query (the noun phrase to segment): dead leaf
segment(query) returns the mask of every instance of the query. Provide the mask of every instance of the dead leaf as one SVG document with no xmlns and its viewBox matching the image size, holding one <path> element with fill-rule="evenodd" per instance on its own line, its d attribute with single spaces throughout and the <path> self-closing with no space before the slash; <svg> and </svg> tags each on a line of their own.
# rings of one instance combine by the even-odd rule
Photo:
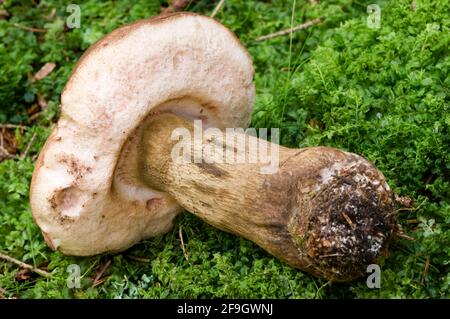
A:
<svg viewBox="0 0 450 319">
<path fill-rule="evenodd" d="M 36 82 L 37 79 L 38 81 L 44 78 L 53 71 L 56 66 L 56 64 L 52 62 L 48 62 L 35 74 L 33 78 Z"/>
<path fill-rule="evenodd" d="M 174 0 L 169 2 L 170 6 L 164 9 L 163 8 L 162 14 L 166 14 L 180 11 L 184 10 L 187 6 L 193 2 L 193 0 Z"/>
<path fill-rule="evenodd" d="M 32 271 L 29 269 L 22 269 L 16 274 L 15 279 L 20 282 L 29 280 L 32 276 Z"/>
<path fill-rule="evenodd" d="M 27 109 L 27 113 L 29 117 L 30 116 L 40 111 L 40 107 L 37 103 L 33 103 L 35 104 L 32 104 L 30 108 Z"/>
<path fill-rule="evenodd" d="M 7 159 L 12 158 L 13 158 L 16 153 L 17 155 L 18 149 L 18 144 L 13 130 L 5 129 L 0 129 L 0 162 Z"/>
</svg>

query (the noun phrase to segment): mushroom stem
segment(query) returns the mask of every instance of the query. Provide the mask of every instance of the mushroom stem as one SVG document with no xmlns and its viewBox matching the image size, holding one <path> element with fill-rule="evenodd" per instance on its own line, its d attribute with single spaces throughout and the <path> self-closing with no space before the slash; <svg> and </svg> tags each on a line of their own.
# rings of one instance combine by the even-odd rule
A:
<svg viewBox="0 0 450 319">
<path fill-rule="evenodd" d="M 192 122 L 172 114 L 161 114 L 150 119 L 142 137 L 139 164 L 144 182 L 150 187 L 168 193 L 184 208 L 219 229 L 245 237 L 292 266 L 333 281 L 349 281 L 365 273 L 367 265 L 374 263 L 385 253 L 396 223 L 395 208 L 392 194 L 382 174 L 365 159 L 357 155 L 327 147 L 315 147 L 299 149 L 288 149 L 240 132 L 227 132 L 226 137 L 198 134 L 199 127 L 194 126 Z M 254 145 L 271 148 L 274 158 L 278 155 L 277 169 L 272 172 L 264 172 L 267 162 L 250 163 L 248 159 L 255 152 Z M 236 163 L 236 157 L 247 155 L 245 163 Z M 184 162 L 177 157 L 183 150 L 187 155 Z M 239 147 L 235 147 L 237 140 L 246 141 Z M 228 156 L 226 151 L 233 155 L 234 161 Z M 211 160 L 210 154 L 217 160 Z M 181 131 L 183 138 L 178 138 Z"/>
</svg>

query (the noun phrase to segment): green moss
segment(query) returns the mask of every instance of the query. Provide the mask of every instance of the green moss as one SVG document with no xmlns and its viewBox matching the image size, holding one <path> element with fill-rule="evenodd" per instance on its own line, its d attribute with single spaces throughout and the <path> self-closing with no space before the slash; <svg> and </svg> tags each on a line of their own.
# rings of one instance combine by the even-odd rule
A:
<svg viewBox="0 0 450 319">
<path fill-rule="evenodd" d="M 415 10 L 409 1 L 377 1 L 381 8 L 381 29 L 368 29 L 366 22 L 368 1 L 322 1 L 316 5 L 296 0 L 295 13 L 292 17 L 293 3 L 284 1 L 229 1 L 216 18 L 237 33 L 252 54 L 256 68 L 257 100 L 252 124 L 257 127 L 281 127 L 283 145 L 298 147 L 317 145 L 330 145 L 363 155 L 372 161 L 381 169 L 396 192 L 415 198 L 417 210 L 400 211 L 400 221 L 405 231 L 414 241 L 398 238 L 392 246 L 390 256 L 382 264 L 381 289 L 368 289 L 364 279 L 348 284 L 330 284 L 286 266 L 248 241 L 216 230 L 188 214 L 179 215 L 172 231 L 163 236 L 144 241 L 123 254 L 81 258 L 67 257 L 49 250 L 32 219 L 29 206 L 28 191 L 33 165 L 32 158 L 42 146 L 58 113 L 60 93 L 75 63 L 85 49 L 97 39 L 120 25 L 157 14 L 163 1 L 86 1 L 81 5 L 82 17 L 80 29 L 64 30 L 67 1 L 40 1 L 38 6 L 25 1 L 5 1 L 0 6 L 12 15 L 0 20 L 0 122 L 29 124 L 26 112 L 41 94 L 49 101 L 49 107 L 25 133 L 15 132 L 22 152 L 33 135 L 38 136 L 25 160 L 12 159 L 0 163 L 0 248 L 2 252 L 37 266 L 46 266 L 53 276 L 50 280 L 35 276 L 22 282 L 16 279 L 18 268 L 0 260 L 0 284 L 8 296 L 39 298 L 81 298 L 240 297 L 310 298 L 335 297 L 366 298 L 391 297 L 436 298 L 450 296 L 450 169 L 449 41 L 449 3 L 444 0 L 415 1 Z M 326 17 L 322 24 L 294 34 L 262 42 L 254 41 L 256 37 L 282 29 L 301 22 L 318 17 Z M 83 277 L 80 289 L 67 289 L 67 266 L 80 264 Z M 56 62 L 57 68 L 42 81 L 32 82 L 28 78 L 47 62 Z M 106 259 L 113 261 L 105 274 L 107 281 L 93 288 L 92 280 Z M 188 10 L 210 15 L 215 3 L 203 0 L 192 4 Z M 26 32 L 16 25 L 49 29 L 45 34 Z M 181 226 L 189 260 L 185 259 L 178 236 Z M 129 255 L 146 257 L 149 262 L 136 262 Z M 47 18 L 54 7 L 57 15 L 52 19 Z"/>
</svg>

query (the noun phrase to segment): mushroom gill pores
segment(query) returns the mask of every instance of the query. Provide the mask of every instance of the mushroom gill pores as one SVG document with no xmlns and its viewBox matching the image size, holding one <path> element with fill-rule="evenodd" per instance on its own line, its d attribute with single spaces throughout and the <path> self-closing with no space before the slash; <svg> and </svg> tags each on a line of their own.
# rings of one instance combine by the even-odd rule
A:
<svg viewBox="0 0 450 319">
<path fill-rule="evenodd" d="M 382 174 L 366 160 L 357 155 L 326 147 L 298 149 L 279 148 L 279 167 L 274 174 L 262 174 L 258 163 L 176 163 L 171 156 L 173 130 L 180 127 L 193 131 L 192 119 L 201 119 L 205 127 L 244 127 L 248 125 L 254 100 L 253 69 L 251 57 L 233 34 L 213 19 L 190 13 L 179 13 L 137 22 L 114 31 L 98 42 L 85 53 L 76 66 L 63 92 L 61 117 L 46 143 L 36 164 L 30 191 L 32 213 L 49 246 L 66 254 L 84 256 L 125 250 L 142 239 L 165 233 L 171 226 L 174 217 L 184 208 L 218 228 L 245 237 L 292 266 L 333 281 L 346 281 L 361 276 L 367 265 L 376 262 L 386 250 L 396 224 L 393 196 Z M 207 147 L 211 140 L 198 141 Z M 257 137 L 247 137 L 248 144 Z"/>
</svg>

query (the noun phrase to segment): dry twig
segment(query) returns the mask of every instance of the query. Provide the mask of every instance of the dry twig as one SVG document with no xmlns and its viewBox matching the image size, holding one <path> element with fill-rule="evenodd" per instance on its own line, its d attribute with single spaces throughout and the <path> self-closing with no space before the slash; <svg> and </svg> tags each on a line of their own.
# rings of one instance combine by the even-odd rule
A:
<svg viewBox="0 0 450 319">
<path fill-rule="evenodd" d="M 344 218 L 351 227 L 354 231 L 356 227 L 348 215 L 344 212 L 341 213 Z"/>
<path fill-rule="evenodd" d="M 56 8 L 53 8 L 48 16 L 45 17 L 45 19 L 49 20 L 53 20 L 56 15 Z"/>
<path fill-rule="evenodd" d="M 273 33 L 267 35 L 261 36 L 255 39 L 257 41 L 262 41 L 286 35 L 292 33 L 296 31 L 305 29 L 322 22 L 322 18 L 316 18 L 316 19 L 308 21 L 302 24 L 283 30 Z"/>
<path fill-rule="evenodd" d="M 180 225 L 179 230 L 179 236 L 180 240 L 183 253 L 186 260 L 187 261 L 189 262 L 189 258 L 185 248 L 182 232 L 182 229 Z"/>
<path fill-rule="evenodd" d="M 21 160 L 25 159 L 28 154 L 30 149 L 32 145 L 35 141 L 37 135 L 35 134 L 37 133 L 33 133 L 33 134 L 23 153 L 21 154 L 19 159 Z"/>
<path fill-rule="evenodd" d="M 126 257 L 134 261 L 145 263 L 149 263 L 150 261 L 150 259 L 140 257 L 131 255 L 126 255 Z"/>
<path fill-rule="evenodd" d="M 225 3 L 225 0 L 220 0 L 216 7 L 214 9 L 212 13 L 211 12 L 211 16 L 213 19 L 222 8 Z"/>
<path fill-rule="evenodd" d="M 415 241 L 415 239 L 414 238 L 403 233 L 398 233 L 397 236 L 405 239 L 411 241 Z"/>
<path fill-rule="evenodd" d="M 102 267 L 95 278 L 93 283 L 93 287 L 95 287 L 103 283 L 106 279 L 107 278 L 103 278 L 102 280 L 102 277 L 110 265 L 111 264 L 111 260 L 108 260 Z"/>
<path fill-rule="evenodd" d="M 16 128 L 23 129 L 29 128 L 27 126 L 12 124 L 0 124 L 0 129 L 4 129 L 3 128 L 8 129 L 12 129 Z"/>
<path fill-rule="evenodd" d="M 34 267 L 19 260 L 7 255 L 0 253 L 0 259 L 2 259 L 15 264 L 21 267 L 22 268 L 31 270 L 33 272 L 46 278 L 50 278 L 51 276 L 51 274 L 45 271 Z"/>
<path fill-rule="evenodd" d="M 427 256 L 425 261 L 424 268 L 422 275 L 421 285 L 422 284 L 424 287 L 426 283 L 426 276 L 429 270 L 430 264 L 430 258 L 431 257 Z"/>
<path fill-rule="evenodd" d="M 0 146 L 0 161 L 2 161 L 4 159 L 9 159 L 14 158 L 14 155 L 10 154 L 7 149 L 6 149 L 2 146 Z"/>
<path fill-rule="evenodd" d="M 38 117 L 42 115 L 42 111 L 38 112 L 32 115 L 28 118 L 28 121 L 31 122 L 35 121 Z"/>
<path fill-rule="evenodd" d="M 44 33 L 48 31 L 46 29 L 38 28 L 29 27 L 21 25 L 17 23 L 12 24 L 16 27 L 26 31 L 28 31 L 36 33 Z"/>
<path fill-rule="evenodd" d="M 56 65 L 56 64 L 52 62 L 48 62 L 43 66 L 42 66 L 40 70 L 33 76 L 33 81 L 37 81 L 41 80 L 47 76 L 55 69 Z"/>
</svg>

